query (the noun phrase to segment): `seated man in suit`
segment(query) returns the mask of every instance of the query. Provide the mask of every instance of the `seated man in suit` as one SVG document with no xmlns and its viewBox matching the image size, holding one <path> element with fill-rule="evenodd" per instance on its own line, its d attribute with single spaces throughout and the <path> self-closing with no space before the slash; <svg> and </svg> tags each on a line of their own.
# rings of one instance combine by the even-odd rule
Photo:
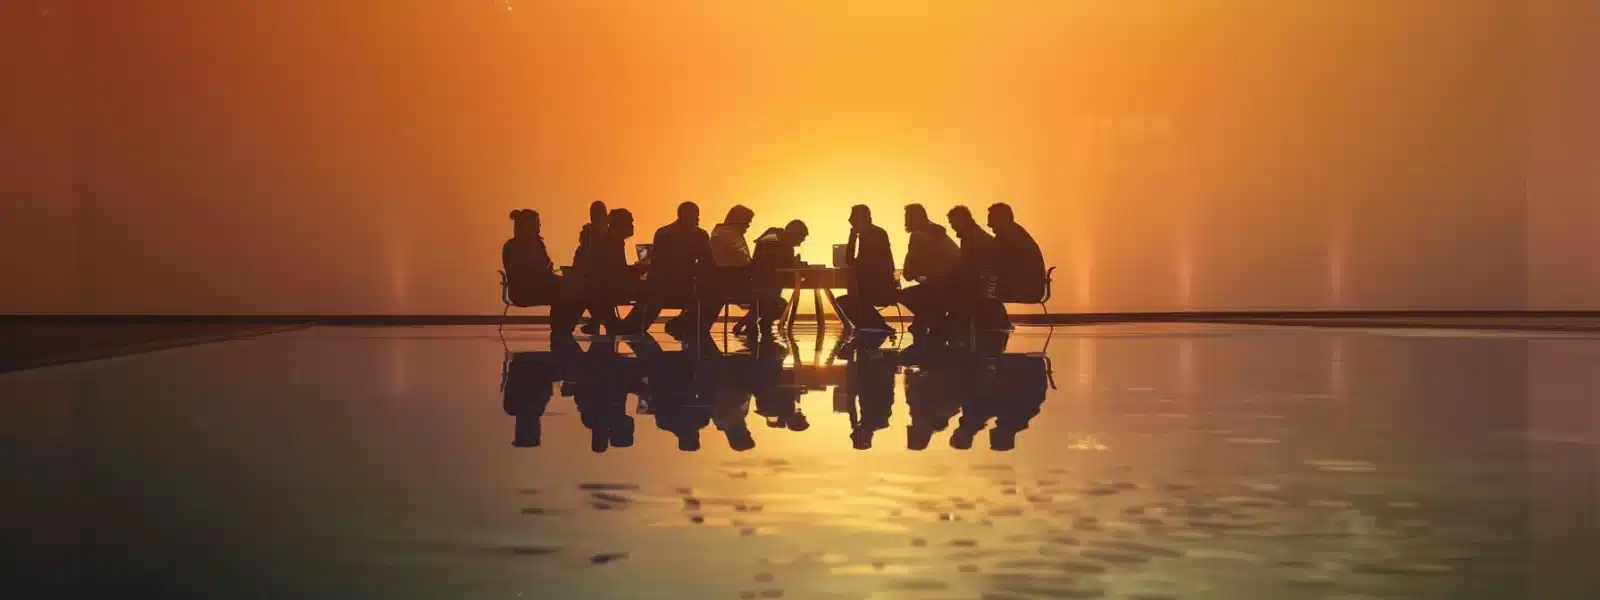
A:
<svg viewBox="0 0 1600 600">
<path fill-rule="evenodd" d="M 1027 231 L 1016 222 L 1012 208 L 1005 203 L 998 203 L 989 207 L 987 216 L 988 226 L 994 233 L 998 300 L 1003 302 L 1026 303 L 1036 303 L 1042 301 L 1045 291 L 1045 265 L 1039 246 Z"/>
<path fill-rule="evenodd" d="M 699 207 L 691 202 L 684 202 L 677 209 L 677 220 L 657 230 L 653 240 L 654 250 L 650 262 L 642 305 L 629 314 L 629 329 L 636 332 L 647 330 L 664 308 L 680 308 L 682 313 L 667 323 L 667 332 L 684 337 L 709 331 L 715 315 L 713 276 L 715 272 L 709 236 L 699 225 Z"/>
<path fill-rule="evenodd" d="M 602 316 L 609 317 L 612 307 L 631 303 L 637 298 L 642 276 L 650 261 L 632 265 L 628 264 L 626 254 L 626 240 L 634 235 L 634 220 L 630 210 L 619 208 L 608 213 L 603 234 L 591 237 L 586 267 L 588 281 L 584 301 L 575 308 L 562 306 L 560 319 L 553 316 L 552 321 L 558 323 L 557 331 L 570 332 L 585 306 L 601 310 Z M 620 322 L 606 323 L 607 334 L 626 333 L 628 328 Z"/>
<path fill-rule="evenodd" d="M 961 253 L 960 249 L 947 233 L 944 227 L 931 221 L 924 207 L 918 203 L 905 206 L 905 228 L 910 238 L 902 269 L 904 280 L 918 284 L 901 290 L 899 301 L 914 315 L 909 331 L 918 336 L 929 334 L 935 325 L 944 322 L 949 310 L 948 279 Z"/>
<path fill-rule="evenodd" d="M 995 239 L 977 223 L 967 207 L 958 205 L 950 210 L 947 215 L 952 228 L 960 240 L 961 253 L 954 270 L 953 300 L 956 304 L 951 310 L 957 321 L 966 322 L 969 318 L 977 329 L 1001 329 L 1009 326 L 1004 306 L 988 289 L 989 279 L 995 276 L 997 259 Z"/>
<path fill-rule="evenodd" d="M 862 205 L 852 207 L 850 218 L 851 228 L 847 254 L 850 270 L 847 294 L 838 298 L 840 308 L 855 327 L 866 333 L 888 333 L 892 330 L 877 311 L 876 306 L 897 303 L 892 254 L 887 232 L 873 223 L 869 207 Z"/>
<path fill-rule="evenodd" d="M 590 220 L 580 230 L 578 247 L 575 252 L 567 283 L 575 289 L 569 290 L 568 297 L 579 298 L 587 295 L 587 276 L 591 253 L 596 244 L 606 233 L 606 221 L 608 214 L 607 206 L 602 201 L 593 201 L 590 206 Z M 587 335 L 599 335 L 601 326 L 615 319 L 610 307 L 602 307 L 598 310 L 586 305 L 584 309 L 590 312 L 590 319 L 580 330 Z"/>
<path fill-rule="evenodd" d="M 757 240 L 751 263 L 751 277 L 755 295 L 758 301 L 759 330 L 770 335 L 773 323 L 780 317 L 786 306 L 781 292 L 788 287 L 791 280 L 779 270 L 800 266 L 800 261 L 796 252 L 798 247 L 808 236 L 808 227 L 801 221 L 795 219 L 782 228 L 769 228 Z"/>
</svg>

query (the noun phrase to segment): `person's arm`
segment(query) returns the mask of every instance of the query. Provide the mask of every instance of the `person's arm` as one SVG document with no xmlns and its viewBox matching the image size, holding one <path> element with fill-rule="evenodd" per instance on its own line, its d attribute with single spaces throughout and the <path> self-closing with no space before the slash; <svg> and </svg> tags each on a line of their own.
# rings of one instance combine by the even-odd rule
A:
<svg viewBox="0 0 1600 600">
<path fill-rule="evenodd" d="M 716 264 L 710 238 L 706 233 L 702 232 L 695 237 L 697 238 L 695 251 L 697 264 L 703 269 L 712 269 Z"/>
<path fill-rule="evenodd" d="M 902 278 L 907 281 L 916 281 L 923 273 L 924 269 L 922 263 L 924 259 L 922 246 L 919 242 L 919 236 L 913 233 L 910 237 L 902 268 Z"/>
<path fill-rule="evenodd" d="M 748 265 L 753 261 L 753 254 L 747 240 L 741 234 L 737 238 L 736 248 L 743 264 Z"/>
<path fill-rule="evenodd" d="M 548 254 L 548 250 L 546 245 L 542 239 L 536 241 L 538 254 L 536 258 L 539 266 L 543 272 L 554 273 L 555 269 L 553 262 Z"/>
</svg>

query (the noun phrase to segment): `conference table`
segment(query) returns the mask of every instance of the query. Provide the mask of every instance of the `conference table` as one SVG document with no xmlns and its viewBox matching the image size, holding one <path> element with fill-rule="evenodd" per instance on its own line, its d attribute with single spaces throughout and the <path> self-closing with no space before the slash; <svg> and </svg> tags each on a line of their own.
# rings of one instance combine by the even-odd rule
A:
<svg viewBox="0 0 1600 600">
<path fill-rule="evenodd" d="M 807 289 L 812 290 L 814 313 L 819 332 L 825 327 L 825 315 L 823 309 L 823 298 L 826 297 L 829 305 L 846 330 L 853 329 L 853 325 L 840 307 L 832 290 L 837 289 L 846 289 L 848 285 L 849 269 L 816 265 L 782 269 L 779 272 L 791 275 L 793 279 L 792 294 L 779 323 L 785 331 L 792 331 L 794 322 L 797 318 L 802 291 Z"/>
</svg>

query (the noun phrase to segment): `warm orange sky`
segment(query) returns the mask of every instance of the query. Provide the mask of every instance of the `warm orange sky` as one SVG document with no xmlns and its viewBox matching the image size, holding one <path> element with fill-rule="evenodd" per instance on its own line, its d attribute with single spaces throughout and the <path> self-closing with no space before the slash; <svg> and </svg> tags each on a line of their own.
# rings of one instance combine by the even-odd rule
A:
<svg viewBox="0 0 1600 600">
<path fill-rule="evenodd" d="M 1594 118 L 1571 112 L 1596 95 L 1575 41 L 1576 2 L 1488 0 L 1377 3 L 1220 0 L 1216 2 L 926 1 L 555 1 L 427 0 L 393 3 L 307 0 L 238 8 L 234 2 L 78 7 L 77 26 L 17 21 L 16 47 L 34 58 L 9 74 L 29 90 L 9 126 L 38 141 L 11 167 L 8 186 L 50 201 L 7 207 L 23 225 L 7 238 L 7 271 L 61 282 L 4 310 L 44 310 L 89 295 L 100 310 L 178 312 L 489 312 L 497 309 L 492 276 L 510 208 L 538 208 L 558 263 L 568 257 L 590 199 L 632 208 L 645 238 L 684 199 L 701 203 L 708 227 L 735 201 L 757 209 L 757 228 L 801 217 L 814 226 L 806 257 L 825 261 L 828 244 L 843 242 L 848 205 L 870 203 L 901 253 L 900 205 L 916 200 L 940 215 L 953 204 L 1012 203 L 1058 267 L 1056 310 L 1506 307 L 1523 305 L 1535 264 L 1575 254 L 1596 216 L 1580 156 L 1595 156 Z M 1600 289 L 1564 284 L 1545 303 L 1587 303 Z M 1558 284 L 1593 260 L 1539 277 Z M 56 263 L 15 258 L 38 247 Z"/>
</svg>

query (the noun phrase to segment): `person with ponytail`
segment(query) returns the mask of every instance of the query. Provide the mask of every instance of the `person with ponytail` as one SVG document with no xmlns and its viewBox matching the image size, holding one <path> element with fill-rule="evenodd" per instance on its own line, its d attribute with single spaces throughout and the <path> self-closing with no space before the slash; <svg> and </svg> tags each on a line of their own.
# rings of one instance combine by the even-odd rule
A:
<svg viewBox="0 0 1600 600">
<path fill-rule="evenodd" d="M 540 217 L 536 211 L 525 209 L 511 211 L 510 216 L 513 223 L 513 237 L 505 242 L 502 249 L 502 265 L 506 275 L 509 297 L 513 305 L 523 307 L 529 306 L 550 305 L 556 301 L 561 279 L 555 272 L 541 233 Z"/>
</svg>

